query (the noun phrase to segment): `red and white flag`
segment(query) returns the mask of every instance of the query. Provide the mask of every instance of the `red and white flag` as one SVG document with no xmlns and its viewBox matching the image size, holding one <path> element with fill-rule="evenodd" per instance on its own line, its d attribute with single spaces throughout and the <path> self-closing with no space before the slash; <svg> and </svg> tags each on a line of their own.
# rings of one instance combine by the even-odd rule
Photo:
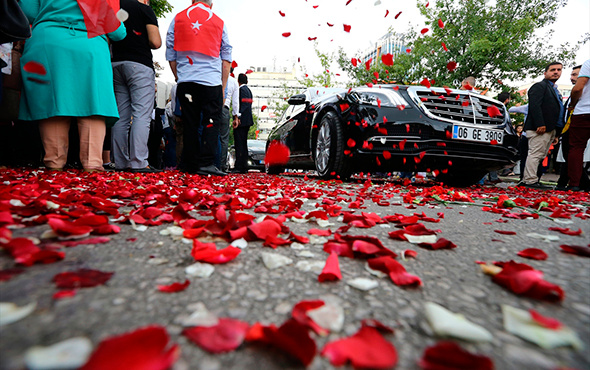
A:
<svg viewBox="0 0 590 370">
<path fill-rule="evenodd" d="M 89 38 L 106 34 L 114 31 L 122 24 L 116 15 L 120 8 L 119 0 L 77 0 L 79 6 L 83 15 Z"/>
<path fill-rule="evenodd" d="M 175 28 L 174 26 L 175 42 L 174 49 L 177 51 L 193 51 L 213 57 L 219 57 L 220 53 L 223 31 L 224 22 L 212 12 L 211 8 L 204 3 L 198 2 L 178 14 L 175 18 Z"/>
</svg>

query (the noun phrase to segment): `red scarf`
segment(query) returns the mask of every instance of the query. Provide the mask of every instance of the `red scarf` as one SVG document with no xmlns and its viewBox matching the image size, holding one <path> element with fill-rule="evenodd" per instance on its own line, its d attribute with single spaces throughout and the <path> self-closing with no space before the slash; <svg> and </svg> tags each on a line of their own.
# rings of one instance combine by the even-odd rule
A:
<svg viewBox="0 0 590 370">
<path fill-rule="evenodd" d="M 116 15 L 120 8 L 119 0 L 77 0 L 79 6 L 83 15 L 89 38 L 106 34 L 114 31 L 119 27 L 121 23 Z"/>
<path fill-rule="evenodd" d="M 179 51 L 193 51 L 213 57 L 219 57 L 220 53 L 224 23 L 221 19 L 212 12 L 210 7 L 203 3 L 197 2 L 176 15 L 174 32 L 175 36 L 174 50 Z"/>
</svg>

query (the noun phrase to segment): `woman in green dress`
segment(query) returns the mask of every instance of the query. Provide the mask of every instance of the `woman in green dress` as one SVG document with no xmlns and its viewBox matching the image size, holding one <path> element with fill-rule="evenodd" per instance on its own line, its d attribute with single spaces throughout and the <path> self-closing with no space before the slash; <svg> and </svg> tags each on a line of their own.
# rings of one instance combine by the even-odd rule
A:
<svg viewBox="0 0 590 370">
<path fill-rule="evenodd" d="M 74 117 L 77 121 L 80 138 L 80 161 L 86 171 L 102 171 L 102 149 L 105 132 L 105 119 L 116 121 L 118 114 L 113 85 L 113 80 L 107 36 L 115 41 L 122 40 L 126 35 L 125 26 L 115 18 L 114 10 L 108 7 L 107 0 L 95 0 L 92 6 L 87 0 L 19 0 L 20 5 L 32 25 L 32 36 L 26 43 L 21 62 L 24 89 L 21 97 L 19 118 L 23 120 L 38 120 L 45 153 L 44 161 L 47 169 L 61 170 L 67 161 L 69 125 Z M 92 7 L 102 2 L 101 12 L 94 12 L 94 26 L 88 12 L 88 6 Z"/>
</svg>

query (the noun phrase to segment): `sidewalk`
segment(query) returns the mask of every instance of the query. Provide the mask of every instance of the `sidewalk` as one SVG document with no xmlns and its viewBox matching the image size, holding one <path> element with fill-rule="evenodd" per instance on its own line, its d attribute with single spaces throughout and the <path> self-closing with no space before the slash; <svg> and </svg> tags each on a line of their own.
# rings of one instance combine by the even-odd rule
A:
<svg viewBox="0 0 590 370">
<path fill-rule="evenodd" d="M 554 173 L 547 173 L 542 176 L 541 181 L 542 183 L 550 185 L 556 185 L 559 178 L 559 175 Z M 519 175 L 515 175 L 511 176 L 499 176 L 499 178 L 506 182 L 514 182 L 519 183 L 520 179 Z"/>
</svg>

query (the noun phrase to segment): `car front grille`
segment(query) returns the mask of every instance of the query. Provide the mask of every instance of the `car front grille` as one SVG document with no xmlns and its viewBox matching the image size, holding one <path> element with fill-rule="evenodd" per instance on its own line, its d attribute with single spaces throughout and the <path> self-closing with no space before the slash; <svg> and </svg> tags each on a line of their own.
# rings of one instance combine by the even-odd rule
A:
<svg viewBox="0 0 590 370">
<path fill-rule="evenodd" d="M 446 121 L 451 123 L 500 126 L 504 123 L 506 113 L 503 104 L 478 94 L 467 91 L 459 90 L 448 90 L 437 88 L 427 89 L 423 87 L 414 86 L 408 88 L 408 92 L 416 104 L 431 118 Z M 488 107 L 496 106 L 500 114 L 493 117 L 489 116 Z"/>
<path fill-rule="evenodd" d="M 252 154 L 251 157 L 253 160 L 263 160 L 265 158 L 265 154 L 263 153 L 261 154 Z"/>
</svg>

